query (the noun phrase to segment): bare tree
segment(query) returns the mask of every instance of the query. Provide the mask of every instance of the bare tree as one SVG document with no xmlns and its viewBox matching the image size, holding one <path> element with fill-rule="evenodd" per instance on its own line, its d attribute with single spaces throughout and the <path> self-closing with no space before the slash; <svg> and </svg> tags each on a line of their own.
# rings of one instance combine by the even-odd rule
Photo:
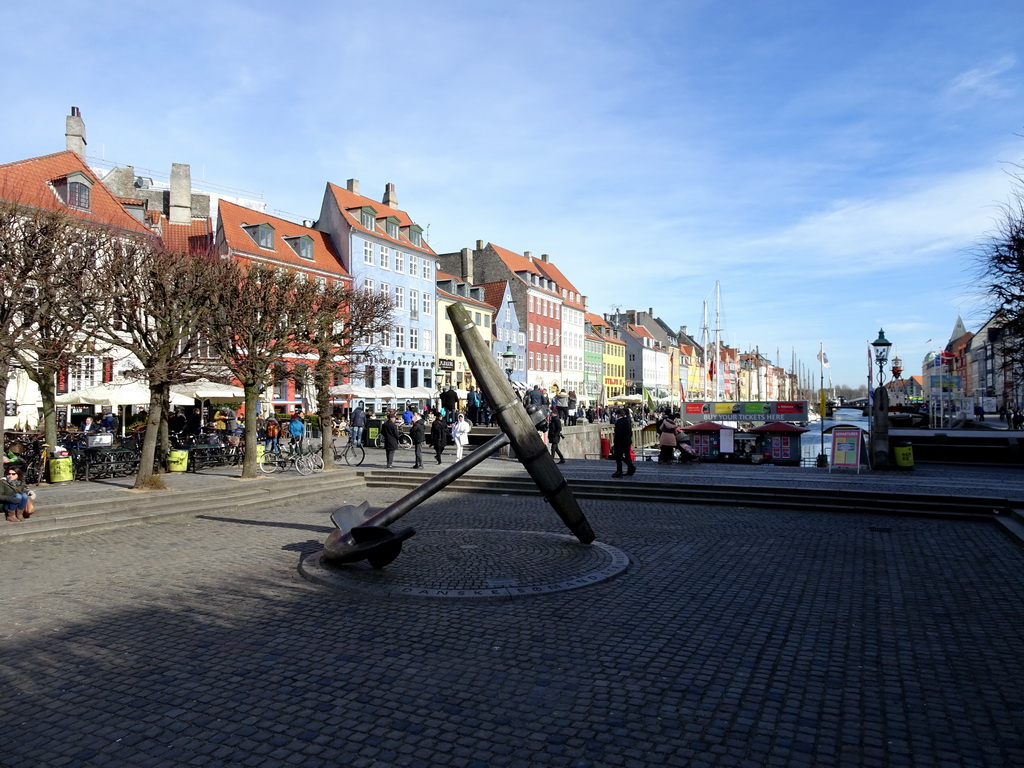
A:
<svg viewBox="0 0 1024 768">
<path fill-rule="evenodd" d="M 31 333 L 33 297 L 39 242 L 46 243 L 46 233 L 51 225 L 52 214 L 38 209 L 28 208 L 8 200 L 0 200 L 0 321 L 0 402 L 6 402 L 7 386 L 11 373 L 17 366 L 17 355 L 26 336 Z"/>
<path fill-rule="evenodd" d="M 259 394 L 270 383 L 272 370 L 296 353 L 295 330 L 310 327 L 308 319 L 318 287 L 299 276 L 296 272 L 257 264 L 230 262 L 236 269 L 235 277 L 228 287 L 228 293 L 213 320 L 211 340 L 231 374 L 240 382 L 245 391 L 245 451 L 242 478 L 256 477 L 256 414 Z"/>
<path fill-rule="evenodd" d="M 216 315 L 229 293 L 228 286 L 236 273 L 229 263 L 212 254 L 190 255 L 163 250 L 150 239 L 122 239 L 112 242 L 103 264 L 106 283 L 110 289 L 92 308 L 90 319 L 94 336 L 103 343 L 126 350 L 139 366 L 125 370 L 126 375 L 145 381 L 150 389 L 149 409 L 135 488 L 160 488 L 164 485 L 154 474 L 158 443 L 162 444 L 161 456 L 168 450 L 167 419 L 171 386 L 193 381 L 198 378 L 223 376 L 224 368 L 219 359 L 199 355 L 209 330 L 209 320 Z"/>
<path fill-rule="evenodd" d="M 329 286 L 321 286 L 311 298 L 306 318 L 308 324 L 296 333 L 295 350 L 312 357 L 311 373 L 316 392 L 317 412 L 324 437 L 321 448 L 325 468 L 334 468 L 333 451 L 329 439 L 332 421 L 330 385 L 343 378 L 360 377 L 365 365 L 380 358 L 378 339 L 393 326 L 393 303 L 388 295 L 336 283 Z"/>
<path fill-rule="evenodd" d="M 1002 205 L 995 229 L 975 248 L 975 262 L 982 289 L 987 297 L 992 313 L 1000 318 L 1002 329 L 999 346 L 1004 368 L 1009 376 L 1024 368 L 1024 175 L 1019 167 L 1011 174 L 1012 186 L 1010 200 Z"/>
<path fill-rule="evenodd" d="M 111 235 L 108 227 L 87 222 L 61 211 L 40 211 L 34 214 L 39 225 L 34 240 L 26 244 L 29 257 L 36 261 L 31 283 L 31 304 L 26 315 L 32 331 L 23 338 L 17 352 L 20 364 L 39 389 L 42 403 L 45 438 L 50 445 L 56 444 L 56 390 L 58 376 L 64 374 L 83 357 L 101 353 L 101 349 L 87 331 L 86 322 L 89 307 L 98 300 L 102 282 L 98 278 L 100 259 Z"/>
</svg>

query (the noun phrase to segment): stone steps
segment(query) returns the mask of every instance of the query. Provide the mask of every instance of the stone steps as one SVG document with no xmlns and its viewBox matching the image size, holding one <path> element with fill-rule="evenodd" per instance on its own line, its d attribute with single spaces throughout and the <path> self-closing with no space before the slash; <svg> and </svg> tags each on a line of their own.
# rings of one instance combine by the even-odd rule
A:
<svg viewBox="0 0 1024 768">
<path fill-rule="evenodd" d="M 577 479 L 568 480 L 573 491 L 581 499 L 644 501 L 655 503 L 715 504 L 836 512 L 852 512 L 940 517 L 991 519 L 1009 512 L 1007 499 L 990 497 L 957 497 L 936 494 L 880 493 L 868 491 L 802 489 L 777 486 L 716 486 L 704 484 L 670 483 L 605 479 Z M 530 477 L 511 477 L 467 475 L 454 481 L 450 489 L 465 492 L 537 495 L 537 489 Z M 421 475 L 400 470 L 371 471 L 363 473 L 368 487 L 398 487 L 412 489 L 424 481 Z"/>
<path fill-rule="evenodd" d="M 47 504 L 25 522 L 0 524 L 0 543 L 15 539 L 56 537 L 72 533 L 101 530 L 191 516 L 212 512 L 236 512 L 251 509 L 263 509 L 286 501 L 290 502 L 334 492 L 363 489 L 366 485 L 353 469 L 341 469 L 332 472 L 316 473 L 307 477 L 291 476 L 260 477 L 252 480 L 229 478 L 213 487 L 149 492 L 136 492 L 124 489 L 102 494 L 83 494 L 81 499 Z"/>
</svg>

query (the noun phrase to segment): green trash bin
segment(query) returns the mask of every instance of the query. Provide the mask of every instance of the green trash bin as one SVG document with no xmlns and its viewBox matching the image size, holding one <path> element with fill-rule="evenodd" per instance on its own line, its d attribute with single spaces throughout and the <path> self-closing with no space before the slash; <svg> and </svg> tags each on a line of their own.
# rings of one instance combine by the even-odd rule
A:
<svg viewBox="0 0 1024 768">
<path fill-rule="evenodd" d="M 895 466 L 899 469 L 904 470 L 912 470 L 914 465 L 912 442 L 903 442 L 895 445 L 893 449 L 894 459 Z"/>
<path fill-rule="evenodd" d="M 74 480 L 73 463 L 71 457 L 65 458 L 53 458 L 49 459 L 49 474 L 51 483 L 64 482 Z"/>
<path fill-rule="evenodd" d="M 187 450 L 176 449 L 169 451 L 168 458 L 168 472 L 182 472 L 187 471 L 189 454 Z"/>
</svg>

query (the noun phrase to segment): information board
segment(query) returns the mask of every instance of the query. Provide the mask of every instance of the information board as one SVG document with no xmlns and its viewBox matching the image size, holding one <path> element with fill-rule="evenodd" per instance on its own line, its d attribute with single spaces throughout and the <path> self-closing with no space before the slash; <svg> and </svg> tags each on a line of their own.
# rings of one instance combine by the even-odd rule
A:
<svg viewBox="0 0 1024 768">
<path fill-rule="evenodd" d="M 856 427 L 835 427 L 832 431 L 832 436 L 830 466 L 830 472 L 832 467 L 853 468 L 859 472 L 860 466 L 860 454 L 862 442 L 862 431 Z"/>
</svg>

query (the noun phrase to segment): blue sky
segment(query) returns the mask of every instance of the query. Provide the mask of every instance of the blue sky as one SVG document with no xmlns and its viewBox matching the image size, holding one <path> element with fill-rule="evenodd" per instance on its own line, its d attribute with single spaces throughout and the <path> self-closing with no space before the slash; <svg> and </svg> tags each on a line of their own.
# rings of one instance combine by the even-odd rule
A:
<svg viewBox="0 0 1024 768">
<path fill-rule="evenodd" d="M 58 1 L 0 10 L 4 30 L 0 163 L 63 150 L 64 116 L 77 105 L 86 121 L 90 155 L 167 173 L 172 162 L 190 163 L 194 179 L 263 193 L 272 214 L 316 218 L 326 182 L 359 178 L 362 193 L 379 199 L 388 181 L 440 253 L 489 240 L 512 250 L 548 254 L 602 315 L 616 307 L 648 309 L 699 338 L 705 300 L 713 321 L 716 280 L 721 284 L 723 341 L 744 349 L 756 347 L 789 369 L 794 356 L 816 374 L 818 345 L 823 342 L 836 384 L 860 385 L 866 378 L 866 346 L 882 326 L 912 374 L 926 353 L 946 342 L 959 313 L 972 331 L 985 319 L 967 253 L 990 229 L 1011 188 L 1006 164 L 1024 160 L 1023 2 L 1006 0 L 827 3 L 809 0 L 625 2 L 412 2 L 180 2 L 173 5 Z"/>
</svg>

